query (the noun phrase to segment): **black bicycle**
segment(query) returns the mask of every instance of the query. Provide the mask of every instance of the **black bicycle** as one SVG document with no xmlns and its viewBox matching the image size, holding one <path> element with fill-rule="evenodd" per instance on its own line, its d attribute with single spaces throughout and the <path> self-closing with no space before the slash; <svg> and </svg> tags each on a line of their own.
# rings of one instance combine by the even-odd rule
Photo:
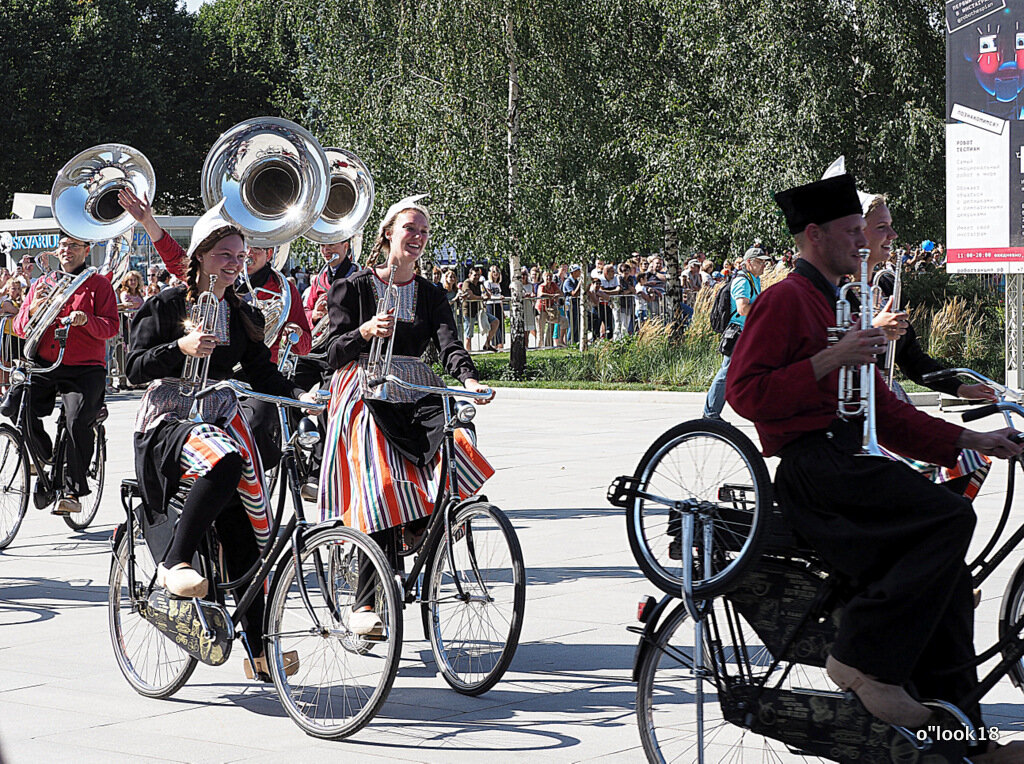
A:
<svg viewBox="0 0 1024 764">
<path fill-rule="evenodd" d="M 448 685 L 461 694 L 480 695 L 494 686 L 506 671 L 517 649 L 525 608 L 525 569 L 521 547 L 513 527 L 504 512 L 481 495 L 460 499 L 458 471 L 455 467 L 455 430 L 471 422 L 477 411 L 470 401 L 489 399 L 493 393 L 473 393 L 460 388 L 434 387 L 409 383 L 391 374 L 380 380 L 420 394 L 441 396 L 445 420 L 439 488 L 426 530 L 419 539 L 391 546 L 402 550 L 393 562 L 401 581 L 403 603 L 420 602 L 424 638 L 429 640 L 438 669 Z M 404 557 L 415 558 L 407 574 L 404 569 Z"/>
<path fill-rule="evenodd" d="M 728 424 L 698 420 L 676 426 L 656 442 L 633 475 L 616 478 L 609 490 L 609 501 L 626 510 L 628 520 L 647 549 L 633 548 L 639 560 L 657 560 L 662 571 L 669 567 L 680 586 L 659 601 L 649 597 L 639 607 L 639 643 L 634 664 L 637 720 L 645 753 L 650 762 L 780 761 L 793 754 L 823 761 L 962 763 L 968 743 L 998 739 L 999 729 L 976 729 L 959 709 L 979 701 L 1008 673 L 1019 687 L 1024 665 L 1024 560 L 1010 577 L 1000 609 L 998 641 L 978 655 L 977 662 L 1000 659 L 970 695 L 952 702 L 924 701 L 935 713 L 936 723 L 923 733 L 885 724 L 870 715 L 854 694 L 836 691 L 824 669 L 845 603 L 855 592 L 854 583 L 832 573 L 788 525 L 773 503 L 767 469 L 748 438 Z M 996 531 L 973 566 L 977 583 L 1024 540 L 1024 523 L 993 556 L 989 556 L 1006 525 L 1009 501 Z M 966 421 L 996 413 L 1024 415 L 1024 407 L 1018 401 L 1004 401 L 967 412 Z M 662 589 L 665 578 L 650 577 Z M 1011 474 L 1021 459 L 1010 461 Z"/>
<path fill-rule="evenodd" d="M 13 424 L 0 423 L 0 549 L 7 547 L 14 539 L 26 514 L 30 496 L 38 509 L 46 509 L 58 501 L 64 482 L 68 438 L 65 413 L 62 406 L 58 416 L 52 454 L 42 454 L 32 438 L 27 436 L 26 420 L 30 412 L 33 376 L 50 372 L 62 363 L 69 319 L 61 319 L 56 332 L 60 347 L 57 360 L 49 367 L 37 368 L 32 361 L 21 359 L 6 359 L 10 366 L 0 360 L 0 367 L 9 374 L 10 388 L 6 396 L 19 401 L 11 417 Z M 83 499 L 81 512 L 62 515 L 66 524 L 74 530 L 83 530 L 94 520 L 100 505 L 105 476 L 106 443 L 104 422 L 108 414 L 105 405 L 100 411 L 94 424 L 93 454 L 87 469 L 87 482 L 90 492 Z M 33 474 L 37 478 L 30 491 L 30 479 Z"/>
<path fill-rule="evenodd" d="M 236 639 L 241 641 L 250 661 L 262 651 L 250 645 L 239 621 L 269 580 L 264 627 L 267 663 L 274 686 L 288 715 L 308 734 L 323 738 L 337 738 L 352 734 L 370 721 L 388 695 L 401 653 L 402 630 L 397 591 L 390 567 L 377 545 L 364 534 L 336 523 L 314 524 L 304 518 L 296 467 L 297 450 L 311 447 L 319 436 L 309 419 L 292 432 L 284 408 L 323 409 L 323 405 L 257 393 L 238 381 L 217 381 L 197 394 L 200 398 L 219 388 L 278 405 L 285 444 L 281 462 L 283 481 L 267 546 L 250 571 L 236 581 L 226 581 L 217 564 L 219 545 L 213 528 L 200 547 L 199 571 L 211 582 L 209 599 L 177 599 L 156 585 L 156 565 L 168 549 L 175 525 L 171 518 L 160 526 L 149 525 L 136 480 L 122 481 L 121 495 L 127 518 L 114 534 L 108 598 L 109 626 L 116 659 L 129 684 L 143 696 L 168 698 L 185 684 L 199 661 L 215 666 L 226 662 Z M 347 624 L 358 596 L 354 572 L 359 564 L 372 565 L 377 575 L 378 613 L 384 626 L 381 636 L 366 637 L 355 634 Z M 227 590 L 246 588 L 231 612 L 225 604 Z M 291 497 L 293 513 L 287 524 L 281 527 L 286 495 Z M 169 517 L 176 518 L 185 496 L 181 492 L 171 503 Z"/>
</svg>

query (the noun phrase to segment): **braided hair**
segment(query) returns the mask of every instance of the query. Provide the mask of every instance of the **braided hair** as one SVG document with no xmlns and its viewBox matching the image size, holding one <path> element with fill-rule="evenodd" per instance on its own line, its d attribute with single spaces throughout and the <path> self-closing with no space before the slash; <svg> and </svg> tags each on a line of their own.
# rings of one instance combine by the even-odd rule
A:
<svg viewBox="0 0 1024 764">
<path fill-rule="evenodd" d="M 240 230 L 234 227 L 222 227 L 212 233 L 196 247 L 189 261 L 186 277 L 186 303 L 194 306 L 203 290 L 199 287 L 200 265 L 200 257 L 210 252 L 219 241 L 231 235 L 237 235 L 245 239 Z M 224 292 L 224 298 L 234 313 L 239 318 L 249 338 L 254 341 L 262 344 L 264 339 L 264 330 L 254 322 L 248 312 L 241 308 L 242 302 L 236 293 L 233 285 L 229 285 Z"/>
</svg>

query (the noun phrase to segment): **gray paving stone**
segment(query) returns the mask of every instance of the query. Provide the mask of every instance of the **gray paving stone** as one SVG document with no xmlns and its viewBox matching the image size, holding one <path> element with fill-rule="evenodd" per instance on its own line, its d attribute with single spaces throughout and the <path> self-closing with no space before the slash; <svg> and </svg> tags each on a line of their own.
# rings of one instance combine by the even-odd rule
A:
<svg viewBox="0 0 1024 764">
<path fill-rule="evenodd" d="M 223 668 L 199 667 L 188 684 L 171 700 L 150 700 L 133 693 L 116 668 L 107 630 L 106 594 L 111 534 L 122 513 L 115 487 L 132 471 L 131 432 L 138 396 L 120 395 L 110 398 L 108 485 L 96 523 L 85 533 L 74 533 L 58 519 L 32 508 L 14 545 L 0 553 L 0 745 L 5 761 L 14 764 L 44 761 L 320 762 L 331 759 L 432 762 L 579 761 L 643 761 L 635 720 L 631 668 L 637 638 L 625 628 L 634 623 L 637 600 L 655 591 L 639 572 L 627 546 L 623 516 L 604 502 L 607 485 L 615 475 L 631 472 L 650 443 L 673 423 L 699 416 L 703 396 L 691 394 L 599 394 L 501 390 L 495 403 L 479 410 L 480 445 L 498 470 L 484 490 L 491 500 L 508 511 L 523 545 L 529 583 L 522 643 L 506 678 L 482 698 L 467 698 L 451 691 L 437 673 L 415 611 L 409 610 L 403 659 L 392 693 L 374 722 L 350 740 L 328 743 L 305 736 L 285 715 L 272 689 L 243 680 L 240 651 Z M 1008 736 L 1024 737 L 1024 695 L 1004 679 L 985 701 L 984 712 Z M 978 645 L 988 645 L 996 636 L 999 602 L 1010 572 L 1021 551 L 986 583 L 978 618 Z M 994 526 L 1001 504 L 1005 468 L 998 464 L 977 502 L 981 530 Z M 753 437 L 753 427 L 741 422 L 742 429 Z"/>
</svg>

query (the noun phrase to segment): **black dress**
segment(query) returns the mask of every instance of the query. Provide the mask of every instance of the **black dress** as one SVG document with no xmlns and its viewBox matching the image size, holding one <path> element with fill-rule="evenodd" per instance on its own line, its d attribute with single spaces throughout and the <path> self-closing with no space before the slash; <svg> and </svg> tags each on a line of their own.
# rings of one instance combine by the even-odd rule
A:
<svg viewBox="0 0 1024 764">
<path fill-rule="evenodd" d="M 164 290 L 146 301 L 133 319 L 131 330 L 131 345 L 127 360 L 127 375 L 132 384 L 141 384 L 161 379 L 181 377 L 186 357 L 176 343 L 185 334 L 186 304 L 184 287 Z M 165 512 L 167 500 L 177 491 L 181 469 L 179 463 L 182 446 L 196 423 L 173 420 L 165 420 L 135 435 L 136 472 L 148 513 Z M 255 391 L 282 396 L 296 397 L 303 392 L 283 376 L 271 360 L 269 350 L 262 342 L 251 339 L 235 309 L 229 309 L 228 344 L 219 344 L 210 357 L 208 381 L 232 378 L 235 365 L 240 363 Z M 244 312 L 256 326 L 263 327 L 262 315 L 246 303 L 237 308 Z"/>
</svg>

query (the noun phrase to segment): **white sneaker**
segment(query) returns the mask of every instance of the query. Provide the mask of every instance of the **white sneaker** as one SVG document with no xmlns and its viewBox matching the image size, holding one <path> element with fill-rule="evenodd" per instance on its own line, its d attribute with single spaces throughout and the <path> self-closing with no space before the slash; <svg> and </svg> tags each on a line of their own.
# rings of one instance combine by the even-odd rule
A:
<svg viewBox="0 0 1024 764">
<path fill-rule="evenodd" d="M 351 613 L 349 619 L 349 627 L 353 633 L 362 636 L 379 636 L 383 634 L 383 623 L 379 616 L 370 609 Z"/>
</svg>

